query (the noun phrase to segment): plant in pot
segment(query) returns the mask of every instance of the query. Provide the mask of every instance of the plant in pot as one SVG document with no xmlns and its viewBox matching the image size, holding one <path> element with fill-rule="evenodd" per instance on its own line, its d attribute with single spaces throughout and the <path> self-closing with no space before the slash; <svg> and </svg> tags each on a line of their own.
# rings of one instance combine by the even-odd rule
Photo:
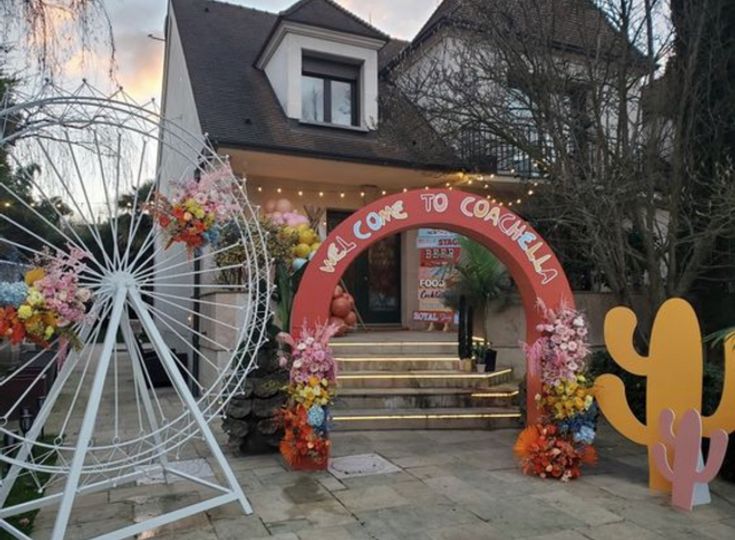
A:
<svg viewBox="0 0 735 540">
<path fill-rule="evenodd" d="M 480 314 L 482 318 L 483 340 L 479 345 L 484 348 L 479 356 L 473 345 L 473 358 L 480 358 L 483 365 L 489 366 L 488 371 L 494 371 L 498 352 L 492 348 L 490 338 L 490 317 L 493 311 L 502 311 L 508 304 L 513 287 L 505 266 L 485 247 L 467 238 L 461 237 L 459 241 L 461 249 L 461 259 L 453 268 L 452 276 L 448 281 L 448 289 L 443 299 L 444 304 L 455 310 L 459 308 L 459 300 L 463 295 L 469 307 L 475 314 L 475 320 Z"/>
<path fill-rule="evenodd" d="M 473 359 L 475 363 L 477 373 L 483 373 L 487 370 L 486 363 L 486 354 L 488 351 L 488 345 L 484 342 L 477 342 L 473 344 Z"/>
</svg>

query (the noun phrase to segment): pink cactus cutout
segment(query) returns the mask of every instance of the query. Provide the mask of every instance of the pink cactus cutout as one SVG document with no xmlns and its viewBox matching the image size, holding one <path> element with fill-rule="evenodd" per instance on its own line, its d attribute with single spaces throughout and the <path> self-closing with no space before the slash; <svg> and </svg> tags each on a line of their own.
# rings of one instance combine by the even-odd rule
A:
<svg viewBox="0 0 735 540">
<path fill-rule="evenodd" d="M 672 409 L 664 409 L 660 415 L 660 430 L 663 441 L 655 444 L 652 451 L 655 463 L 664 478 L 672 483 L 672 505 L 691 512 L 694 501 L 695 484 L 707 484 L 714 478 L 722 465 L 728 442 L 728 436 L 726 431 L 722 429 L 715 430 L 711 433 L 708 459 L 704 467 L 698 470 L 702 433 L 702 420 L 700 412 L 695 409 L 688 409 L 682 416 L 675 434 L 674 425 L 675 414 Z M 673 463 L 669 464 L 667 444 L 673 451 Z"/>
</svg>

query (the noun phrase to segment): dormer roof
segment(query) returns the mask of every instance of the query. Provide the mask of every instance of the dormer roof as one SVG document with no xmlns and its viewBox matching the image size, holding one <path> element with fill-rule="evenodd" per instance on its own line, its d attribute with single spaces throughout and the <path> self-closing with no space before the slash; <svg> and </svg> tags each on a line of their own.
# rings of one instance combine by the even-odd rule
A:
<svg viewBox="0 0 735 540">
<path fill-rule="evenodd" d="M 384 41 L 389 41 L 390 37 L 331 0 L 300 0 L 279 14 L 279 21 L 286 21 L 308 25 Z"/>
</svg>

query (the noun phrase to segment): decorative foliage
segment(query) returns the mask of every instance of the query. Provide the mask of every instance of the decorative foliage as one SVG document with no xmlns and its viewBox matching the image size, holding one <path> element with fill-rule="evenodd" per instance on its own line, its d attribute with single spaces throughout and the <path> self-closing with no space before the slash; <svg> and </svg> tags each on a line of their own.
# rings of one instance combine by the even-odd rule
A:
<svg viewBox="0 0 735 540">
<path fill-rule="evenodd" d="M 530 361 L 541 367 L 542 393 L 535 398 L 541 413 L 541 423 L 527 428 L 519 437 L 515 450 L 521 461 L 523 473 L 553 478 L 565 481 L 576 478 L 581 474 L 581 464 L 596 462 L 596 452 L 591 445 L 594 441 L 597 411 L 592 386 L 584 375 L 590 348 L 587 342 L 588 328 L 585 318 L 577 311 L 563 305 L 556 311 L 540 304 L 544 320 L 536 329 L 542 334 L 533 344 L 524 347 Z"/>
<path fill-rule="evenodd" d="M 664 409 L 659 416 L 660 435 L 666 443 L 659 442 L 654 445 L 652 450 L 654 461 L 660 472 L 673 485 L 672 504 L 687 511 L 693 507 L 695 484 L 705 484 L 714 479 L 723 462 L 728 442 L 728 435 L 725 430 L 717 429 L 710 434 L 710 443 L 708 459 L 702 470 L 698 470 L 699 459 L 701 451 L 702 419 L 701 414 L 695 409 L 685 410 L 675 435 L 674 430 L 675 413 L 670 409 Z M 669 463 L 667 443 L 673 450 L 672 464 Z"/>
<path fill-rule="evenodd" d="M 71 247 L 68 254 L 59 254 L 53 257 L 49 254 L 35 258 L 36 266 L 26 273 L 24 282 L 11 283 L 5 282 L 0 283 L 0 338 L 9 340 L 11 344 L 17 345 L 26 340 L 45 348 L 50 347 L 50 341 L 55 337 L 61 337 L 62 348 L 69 342 L 76 345 L 78 338 L 72 327 L 84 320 L 87 310 L 87 304 L 93 295 L 89 289 L 79 286 L 79 276 L 85 267 L 83 260 L 87 255 L 78 248 Z"/>
<path fill-rule="evenodd" d="M 234 217 L 238 207 L 233 189 L 234 175 L 229 166 L 222 166 L 202 175 L 199 180 L 193 179 L 174 185 L 174 191 L 171 200 L 160 193 L 156 194 L 154 202 L 149 205 L 158 223 L 165 231 L 168 241 L 166 248 L 175 243 L 183 243 L 190 253 L 198 252 L 207 245 L 217 243 L 221 233 L 221 228 Z"/>
<path fill-rule="evenodd" d="M 291 348 L 290 359 L 284 354 L 280 363 L 285 367 L 290 366 L 289 400 L 283 412 L 285 435 L 280 445 L 281 454 L 293 468 L 302 468 L 302 460 L 309 460 L 313 466 L 326 467 L 330 445 L 328 438 L 328 407 L 333 403 L 337 372 L 336 363 L 328 344 L 339 329 L 336 325 L 317 326 L 313 331 L 304 331 L 298 340 L 286 333 L 279 334 L 279 339 Z"/>
<path fill-rule="evenodd" d="M 657 313 L 652 330 L 648 356 L 641 355 L 634 347 L 634 336 L 637 318 L 629 308 L 617 307 L 608 313 L 605 322 L 605 340 L 610 354 L 621 367 L 633 374 L 646 377 L 646 425 L 638 420 L 628 405 L 623 380 L 608 373 L 597 378 L 595 391 L 601 410 L 614 428 L 636 443 L 649 446 L 649 482 L 652 489 L 669 492 L 671 484 L 655 466 L 653 448 L 659 441 L 661 410 L 670 409 L 680 418 L 690 409 L 701 411 L 703 393 L 702 382 L 703 372 L 702 341 L 699 324 L 693 308 L 684 300 L 675 298 L 665 302 Z M 728 432 L 735 430 L 735 336 L 730 336 L 724 345 L 725 375 L 720 405 L 713 414 L 702 418 L 704 436 L 708 438 L 715 429 L 723 429 Z"/>
<path fill-rule="evenodd" d="M 504 265 L 484 246 L 470 239 L 461 237 L 459 241 L 461 249 L 461 260 L 453 267 L 456 278 L 451 280 L 443 299 L 444 304 L 451 309 L 458 310 L 460 297 L 464 296 L 472 309 L 483 314 L 484 318 L 483 336 L 486 342 L 490 342 L 490 314 L 496 301 L 499 309 L 504 307 L 510 295 L 514 288 Z"/>
</svg>

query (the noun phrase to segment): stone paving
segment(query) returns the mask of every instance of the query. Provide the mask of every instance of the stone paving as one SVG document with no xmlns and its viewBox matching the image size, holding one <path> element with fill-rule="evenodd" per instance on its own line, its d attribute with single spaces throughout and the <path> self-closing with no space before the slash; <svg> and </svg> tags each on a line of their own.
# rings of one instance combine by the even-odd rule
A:
<svg viewBox="0 0 735 540">
<path fill-rule="evenodd" d="M 313 473 L 288 472 L 278 456 L 228 457 L 256 512 L 246 518 L 235 503 L 144 534 L 141 538 L 192 540 L 240 540 L 245 539 L 314 540 L 369 539 L 389 540 L 542 539 L 547 540 L 670 539 L 735 539 L 735 485 L 717 481 L 712 484 L 713 502 L 690 513 L 672 510 L 664 496 L 651 494 L 646 487 L 646 453 L 603 426 L 598 444 L 601 460 L 580 479 L 568 484 L 525 477 L 519 472 L 511 449 L 518 430 L 478 431 L 397 431 L 334 433 L 334 456 L 376 452 L 400 468 L 399 472 L 339 480 L 327 472 Z M 168 485 L 126 487 L 82 498 L 75 509 L 68 538 L 85 538 L 209 497 L 209 492 L 182 481 Z M 50 509 L 39 514 L 34 537 L 48 538 L 55 512 Z M 189 457 L 204 450 L 198 447 Z"/>
</svg>

